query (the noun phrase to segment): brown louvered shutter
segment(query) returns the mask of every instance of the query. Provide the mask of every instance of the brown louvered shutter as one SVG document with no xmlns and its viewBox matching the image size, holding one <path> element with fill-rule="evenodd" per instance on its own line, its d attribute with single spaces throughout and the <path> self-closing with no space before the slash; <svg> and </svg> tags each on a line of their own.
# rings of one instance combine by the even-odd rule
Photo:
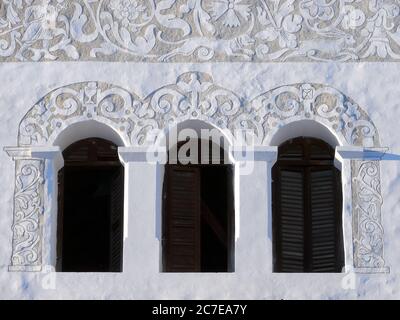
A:
<svg viewBox="0 0 400 320">
<path fill-rule="evenodd" d="M 341 246 L 340 241 L 340 211 L 338 206 L 341 202 L 337 190 L 337 184 L 340 183 L 340 178 L 337 174 L 335 168 L 329 168 L 321 169 L 313 166 L 310 170 L 310 203 L 311 225 L 311 270 L 314 272 L 341 272 L 341 266 L 343 263 L 343 254 L 340 249 Z"/>
<path fill-rule="evenodd" d="M 275 190 L 279 196 L 279 200 L 276 204 L 280 213 L 277 217 L 276 225 L 278 225 L 279 229 L 276 235 L 278 238 L 278 245 L 276 249 L 277 265 L 281 272 L 301 272 L 304 270 L 305 254 L 304 202 L 304 171 L 300 168 L 283 168 L 279 170 L 279 175 L 276 177 L 278 185 L 278 190 Z"/>
<path fill-rule="evenodd" d="M 279 149 L 278 161 L 273 169 L 273 214 L 274 272 L 341 272 L 344 261 L 341 220 L 341 185 L 340 172 L 333 166 L 333 149 L 323 141 L 311 138 L 296 138 L 282 145 Z"/>
<path fill-rule="evenodd" d="M 123 241 L 123 215 L 124 193 L 124 177 L 123 179 L 124 171 L 122 167 L 120 167 L 116 175 L 112 178 L 110 186 L 111 190 L 110 195 L 110 205 L 111 209 L 110 216 L 110 262 L 109 260 L 110 266 L 109 270 L 112 272 L 122 272 Z"/>
<path fill-rule="evenodd" d="M 234 272 L 235 266 L 235 224 L 234 193 L 234 168 L 232 165 L 228 165 L 226 169 L 227 171 L 226 179 L 227 189 L 227 209 L 228 217 L 227 221 L 228 245 L 228 272 Z"/>
<path fill-rule="evenodd" d="M 200 272 L 200 169 L 196 167 L 173 165 L 168 165 L 166 168 L 166 191 L 166 212 L 164 248 L 166 250 L 165 265 L 166 272 Z"/>
<path fill-rule="evenodd" d="M 57 240 L 56 249 L 57 253 L 56 262 L 56 271 L 62 271 L 62 261 L 63 253 L 62 255 L 63 249 L 63 243 L 61 240 L 63 237 L 63 231 L 64 209 L 64 175 L 65 177 L 64 171 L 64 167 L 58 171 L 58 193 L 57 204 L 58 208 L 57 219 L 57 236 L 58 236 Z"/>
</svg>

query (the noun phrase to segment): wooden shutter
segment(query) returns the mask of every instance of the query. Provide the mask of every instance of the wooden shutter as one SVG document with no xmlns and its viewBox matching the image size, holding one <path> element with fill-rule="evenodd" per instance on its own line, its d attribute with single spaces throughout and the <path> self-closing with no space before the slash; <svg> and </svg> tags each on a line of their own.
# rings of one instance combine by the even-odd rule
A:
<svg viewBox="0 0 400 320">
<path fill-rule="evenodd" d="M 173 165 L 166 165 L 166 193 L 168 194 L 166 207 L 165 224 L 164 228 L 165 232 L 165 270 L 168 272 L 196 272 L 200 271 L 200 206 L 201 202 L 200 197 L 200 169 L 196 167 Z"/>
<path fill-rule="evenodd" d="M 235 221 L 234 198 L 234 168 L 231 164 L 226 166 L 227 173 L 226 177 L 227 189 L 227 217 L 228 249 L 227 247 L 228 253 L 228 267 L 227 272 L 234 272 L 235 266 Z"/>
<path fill-rule="evenodd" d="M 278 161 L 273 169 L 273 216 L 274 272 L 341 272 L 344 253 L 342 237 L 341 214 L 341 208 L 342 204 L 340 172 L 333 166 L 333 149 L 323 141 L 311 138 L 296 138 L 286 143 L 280 147 Z"/>
<path fill-rule="evenodd" d="M 64 210 L 64 183 L 65 171 L 63 167 L 58 173 L 58 200 L 57 207 L 58 205 L 57 224 L 57 238 L 56 249 L 57 253 L 56 262 L 56 271 L 62 271 L 62 261 L 63 233 Z"/>
<path fill-rule="evenodd" d="M 110 186 L 111 190 L 110 195 L 110 237 L 110 258 L 109 263 L 110 265 L 109 270 L 112 272 L 122 272 L 123 239 L 123 216 L 124 194 L 124 172 L 123 168 L 120 168 L 118 173 L 113 177 Z"/>
<path fill-rule="evenodd" d="M 276 178 L 277 188 L 276 193 L 278 196 L 278 203 L 276 204 L 281 214 L 274 216 L 279 220 L 274 223 L 276 227 L 277 247 L 276 249 L 277 265 L 280 272 L 303 272 L 304 267 L 305 255 L 304 200 L 304 173 L 301 168 L 297 169 L 288 168 L 279 170 L 279 174 Z"/>
<path fill-rule="evenodd" d="M 341 227 L 340 222 L 342 222 L 338 213 L 338 207 L 341 203 L 340 195 L 337 191 L 337 176 L 334 168 L 321 169 L 317 167 L 313 167 L 310 171 L 310 203 L 311 225 L 311 270 L 314 272 L 341 272 L 340 268 L 342 257 L 339 247 L 339 231 Z"/>
</svg>

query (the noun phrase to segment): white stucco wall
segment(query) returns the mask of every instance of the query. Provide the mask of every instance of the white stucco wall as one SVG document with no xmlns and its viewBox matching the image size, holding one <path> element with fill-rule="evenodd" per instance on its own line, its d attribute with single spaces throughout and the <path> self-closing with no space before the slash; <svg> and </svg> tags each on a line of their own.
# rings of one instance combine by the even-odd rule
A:
<svg viewBox="0 0 400 320">
<path fill-rule="evenodd" d="M 236 272 L 228 274 L 171 274 L 159 273 L 160 251 L 157 237 L 159 210 L 158 196 L 162 178 L 162 168 L 147 164 L 133 163 L 126 182 L 129 201 L 127 206 L 128 232 L 124 245 L 124 272 L 119 274 L 7 272 L 11 254 L 14 177 L 14 163 L 5 152 L 0 152 L 0 169 L 2 180 L 0 188 L 0 298 L 124 298 L 141 299 L 230 298 L 235 299 L 258 298 L 286 299 L 291 298 L 400 298 L 400 256 L 397 246 L 400 236 L 400 197 L 399 161 L 381 161 L 381 184 L 383 200 L 382 214 L 385 231 L 385 262 L 391 269 L 389 274 L 272 274 L 271 236 L 267 229 L 271 222 L 268 215 L 269 201 L 268 169 L 266 162 L 256 162 L 253 175 L 240 177 L 237 189 L 239 220 L 235 222 L 240 229 L 236 244 Z M 232 91 L 243 99 L 250 100 L 262 93 L 279 86 L 302 82 L 322 83 L 340 90 L 359 104 L 368 114 L 378 129 L 382 147 L 390 147 L 389 152 L 396 155 L 400 154 L 399 130 L 400 108 L 398 76 L 400 71 L 400 65 L 396 63 L 278 63 L 148 64 L 128 63 L 66 62 L 44 63 L 9 63 L 0 65 L 0 147 L 17 145 L 18 125 L 25 114 L 37 101 L 55 88 L 83 81 L 102 81 L 123 87 L 143 98 L 161 86 L 175 83 L 178 76 L 189 71 L 207 72 L 213 77 L 214 83 Z M 53 244 L 43 243 L 44 257 Z M 45 235 L 50 226 L 45 225 Z M 55 239 L 49 235 L 46 240 Z"/>
</svg>

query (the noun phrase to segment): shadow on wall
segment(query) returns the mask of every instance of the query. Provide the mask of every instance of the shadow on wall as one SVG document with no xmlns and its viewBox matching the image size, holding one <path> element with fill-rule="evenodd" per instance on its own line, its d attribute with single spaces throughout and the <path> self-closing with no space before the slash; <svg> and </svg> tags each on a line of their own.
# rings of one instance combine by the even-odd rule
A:
<svg viewBox="0 0 400 320">
<path fill-rule="evenodd" d="M 382 156 L 381 160 L 391 160 L 400 161 L 400 154 L 389 153 L 386 153 Z"/>
</svg>

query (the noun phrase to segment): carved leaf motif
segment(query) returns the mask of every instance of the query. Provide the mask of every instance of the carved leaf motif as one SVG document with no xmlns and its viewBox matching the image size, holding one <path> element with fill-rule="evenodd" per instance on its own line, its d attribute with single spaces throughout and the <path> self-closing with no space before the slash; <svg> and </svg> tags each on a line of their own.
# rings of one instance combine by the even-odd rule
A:
<svg viewBox="0 0 400 320">
<path fill-rule="evenodd" d="M 97 39 L 98 35 L 98 31 L 95 29 L 94 33 L 88 34 L 87 34 L 83 31 L 86 26 L 90 25 L 90 21 L 86 14 L 84 14 L 82 6 L 78 3 L 73 4 L 75 8 L 72 18 L 71 16 L 71 25 L 70 30 L 72 38 L 78 41 L 79 42 L 86 43 L 91 42 Z"/>
<path fill-rule="evenodd" d="M 209 13 L 204 10 L 202 6 L 203 2 L 204 1 L 189 0 L 187 3 L 187 12 L 188 12 L 193 9 L 193 16 L 195 25 L 198 32 L 201 36 L 210 35 L 214 35 L 216 30 L 214 26 L 211 21 L 212 19 Z"/>
<path fill-rule="evenodd" d="M 163 14 L 163 10 L 171 9 L 173 5 L 178 1 L 175 0 L 163 0 L 157 3 L 156 15 L 157 19 L 161 25 L 167 28 L 178 29 L 182 31 L 183 33 L 183 37 L 189 35 L 191 32 L 191 26 L 187 22 L 182 19 L 176 17 L 175 15 L 171 14 Z"/>
<path fill-rule="evenodd" d="M 301 24 L 303 20 L 301 16 L 292 14 L 285 16 L 285 18 L 283 20 L 282 25 L 285 30 L 290 33 L 297 33 L 301 28 L 302 27 Z"/>
</svg>

